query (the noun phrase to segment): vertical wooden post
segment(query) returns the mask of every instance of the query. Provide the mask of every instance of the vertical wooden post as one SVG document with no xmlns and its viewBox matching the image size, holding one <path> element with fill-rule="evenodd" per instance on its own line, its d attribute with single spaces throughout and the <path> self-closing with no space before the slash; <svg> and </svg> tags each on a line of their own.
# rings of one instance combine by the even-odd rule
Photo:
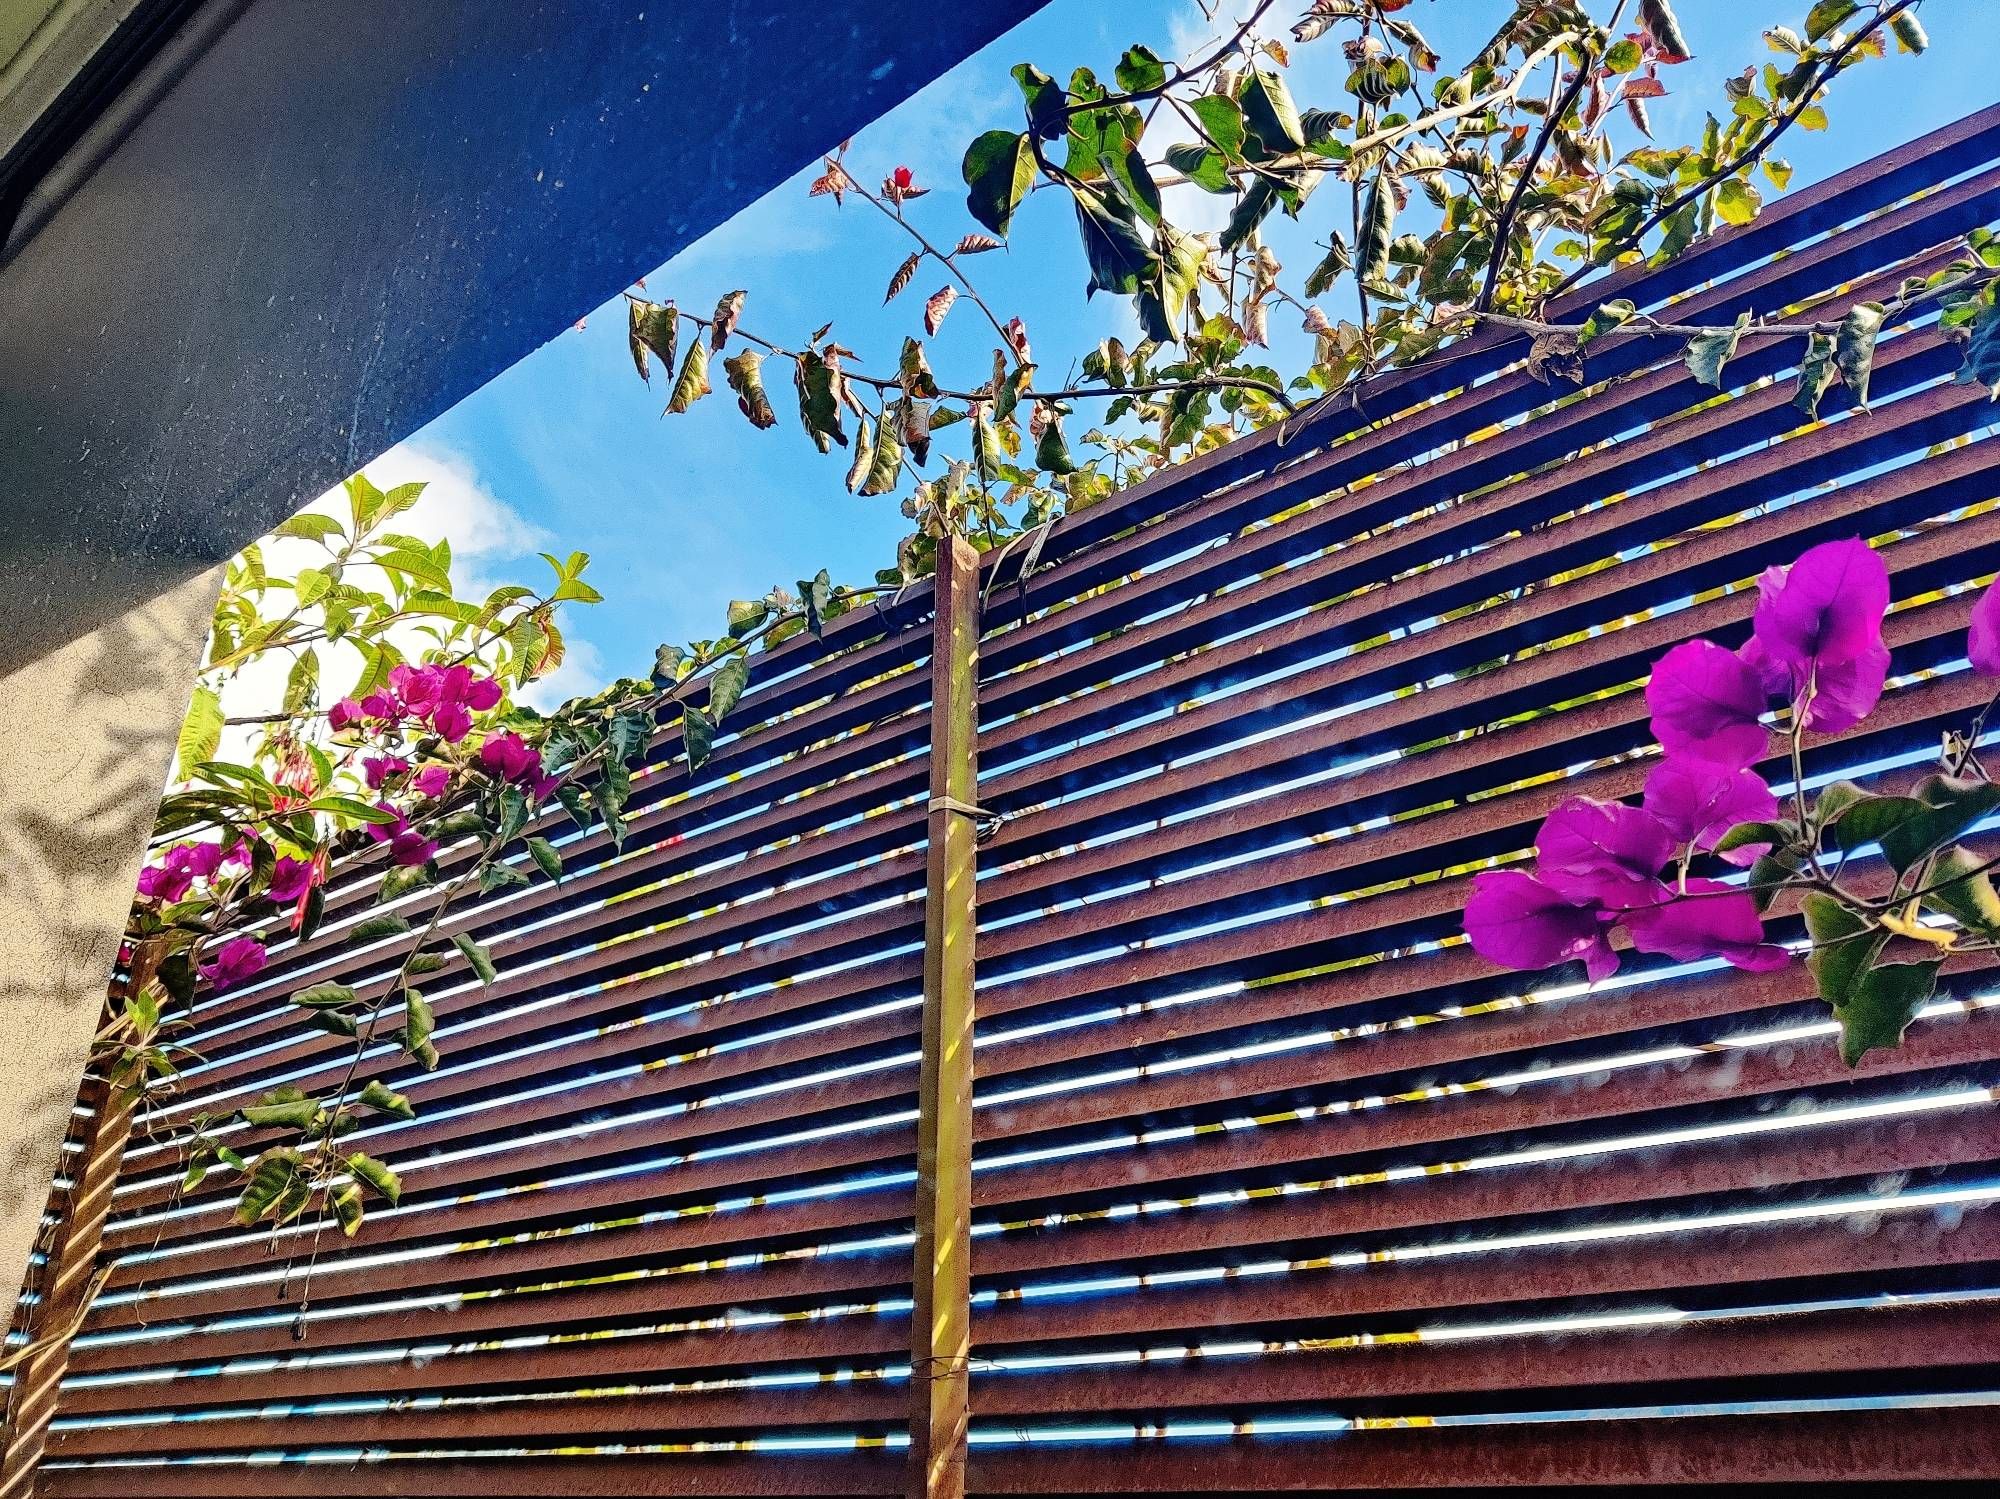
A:
<svg viewBox="0 0 2000 1499">
<path fill-rule="evenodd" d="M 95 1111 L 62 1224 L 42 1276 L 42 1297 L 28 1326 L 31 1353 L 19 1364 L 7 1411 L 4 1454 L 0 1454 L 0 1499 L 28 1499 L 33 1494 L 61 1384 L 69 1365 L 71 1345 L 94 1294 L 102 1236 L 131 1133 L 139 1090 L 112 1086 L 100 1078 L 92 1078 L 84 1094 Z"/>
<path fill-rule="evenodd" d="M 962 1499 L 965 1490 L 970 1338 L 970 1221 L 973 1063 L 976 824 L 971 812 L 977 791 L 977 665 L 979 594 L 979 555 L 964 539 L 953 535 L 940 541 L 935 587 L 924 985 L 913 1287 L 909 1499 Z"/>
</svg>

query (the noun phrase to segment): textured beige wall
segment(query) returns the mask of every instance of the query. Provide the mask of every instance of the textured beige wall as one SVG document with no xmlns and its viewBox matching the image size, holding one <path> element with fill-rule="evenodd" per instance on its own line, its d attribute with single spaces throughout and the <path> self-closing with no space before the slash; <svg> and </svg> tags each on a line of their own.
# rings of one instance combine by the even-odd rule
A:
<svg viewBox="0 0 2000 1499">
<path fill-rule="evenodd" d="M 117 943 L 219 588 L 219 567 L 188 578 L 162 574 L 152 600 L 0 678 L 0 1017 L 0 1281 L 1 1305 L 11 1306 L 32 1245 L 115 956 Z"/>
</svg>

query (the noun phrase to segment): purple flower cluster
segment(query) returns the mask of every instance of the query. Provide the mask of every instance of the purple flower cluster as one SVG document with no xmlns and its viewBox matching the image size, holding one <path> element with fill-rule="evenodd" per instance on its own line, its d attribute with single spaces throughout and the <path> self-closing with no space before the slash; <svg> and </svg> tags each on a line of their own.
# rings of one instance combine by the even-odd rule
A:
<svg viewBox="0 0 2000 1499">
<path fill-rule="evenodd" d="M 368 823 L 364 833 L 371 842 L 389 844 L 391 861 L 398 865 L 411 866 L 425 864 L 438 852 L 439 842 L 411 825 L 405 813 L 386 800 L 376 803 L 379 810 L 390 815 L 393 820 L 387 823 Z"/>
<path fill-rule="evenodd" d="M 538 800 L 547 795 L 561 779 L 558 775 L 544 775 L 540 752 L 511 730 L 488 735 L 478 751 L 481 767 L 499 780 L 529 788 L 531 795 Z"/>
<path fill-rule="evenodd" d="M 247 842 L 239 840 L 226 849 L 216 842 L 188 842 L 172 845 L 162 854 L 160 861 L 141 870 L 136 890 L 141 897 L 174 903 L 186 898 L 196 879 L 213 879 L 224 865 L 248 865 L 251 851 Z"/>
<path fill-rule="evenodd" d="M 222 944 L 211 959 L 198 964 L 198 974 L 219 993 L 237 986 L 253 977 L 264 968 L 267 960 L 266 950 L 260 941 L 248 937 L 236 937 Z"/>
<path fill-rule="evenodd" d="M 1492 871 L 1475 877 L 1464 926 L 1476 951 L 1505 967 L 1532 970 L 1579 958 L 1593 981 L 1610 975 L 1619 964 L 1609 937 L 1622 925 L 1636 950 L 1684 961 L 1716 957 L 1750 971 L 1775 969 L 1787 962 L 1786 950 L 1765 942 L 1758 902 L 1741 888 L 1686 874 L 1693 853 L 1711 851 L 1734 826 L 1777 818 L 1776 798 L 1753 768 L 1770 747 L 1763 715 L 1774 698 L 1788 702 L 1800 726 L 1838 733 L 1861 721 L 1880 699 L 1890 658 L 1881 633 L 1889 596 L 1887 571 L 1879 555 L 1858 539 L 1814 546 L 1788 568 L 1770 568 L 1761 577 L 1751 639 L 1736 653 L 1702 639 L 1675 646 L 1657 664 L 1645 691 L 1654 734 L 1665 752 L 1637 807 L 1573 796 L 1553 808 L 1537 835 L 1535 870 Z M 1991 591 L 1975 609 L 1973 659 L 1979 670 L 2000 672 L 2000 607 Z M 1751 866 L 1770 846 L 1749 842 L 1720 855 L 1728 864 Z"/>
<path fill-rule="evenodd" d="M 329 724 L 336 733 L 365 723 L 426 726 L 450 744 L 459 742 L 471 730 L 472 714 L 496 707 L 502 694 L 498 679 L 477 676 L 465 665 L 442 666 L 436 665 L 399 665 L 390 672 L 386 687 L 359 699 L 343 698 L 329 711 Z"/>
</svg>

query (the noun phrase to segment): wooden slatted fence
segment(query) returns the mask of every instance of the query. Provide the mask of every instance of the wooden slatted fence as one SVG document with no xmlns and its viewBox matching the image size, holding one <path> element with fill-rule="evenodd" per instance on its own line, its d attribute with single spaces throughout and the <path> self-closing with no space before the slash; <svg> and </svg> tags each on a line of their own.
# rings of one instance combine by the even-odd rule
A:
<svg viewBox="0 0 2000 1499">
<path fill-rule="evenodd" d="M 1694 635 L 1741 640 L 1761 569 L 1833 536 L 1870 537 L 1892 571 L 1892 690 L 1860 730 L 1810 744 L 1807 776 L 1906 780 L 1988 695 L 1961 659 L 1972 588 L 2000 568 L 2000 453 L 1985 392 L 1951 382 L 1957 353 L 1921 319 L 1883 339 L 1868 411 L 1801 426 L 1787 380 L 1796 344 L 1745 345 L 1718 399 L 1657 340 L 1601 340 L 1582 389 L 1537 384 L 1518 340 L 1492 332 L 1369 383 L 1357 400 L 1219 449 L 1056 525 L 1023 577 L 1024 548 L 985 561 L 976 800 L 1006 819 L 979 851 L 968 1488 L 996 1494 L 1980 1479 L 2000 1472 L 2000 996 L 1985 960 L 1960 958 L 1903 1047 L 1847 1070 L 1806 976 L 1640 960 L 1600 987 L 1494 972 L 1455 937 L 1471 871 L 1519 856 L 1554 799 L 1635 794 L 1654 756 L 1638 687 L 1662 650 Z M 629 844 L 563 832 L 571 878 L 473 904 L 447 921 L 491 946 L 501 982 L 436 987 L 442 1069 L 398 1078 L 421 1117 L 355 1137 L 399 1164 L 407 1195 L 348 1240 L 235 1228 L 225 1183 L 181 1191 L 173 1147 L 140 1139 L 126 1153 L 99 1261 L 109 1278 L 73 1347 L 38 1491 L 52 1496 L 878 1494 L 905 1488 L 933 640 L 929 584 L 771 652 L 709 767 L 690 781 L 669 724 L 635 793 Z M 1967 231 L 2000 217 L 2000 108 L 1840 175 L 1658 268 L 1620 270 L 1562 312 L 1616 293 L 1686 323 L 1796 307 L 1823 317 L 1944 264 Z M 195 1044 L 211 1057 L 159 1111 L 167 1122 L 338 1076 L 343 1043 L 299 1034 L 285 996 L 305 981 L 384 981 L 399 954 L 354 951 L 343 931 L 372 908 L 370 874 L 340 882 L 325 927 L 243 991 L 205 1003 Z"/>
</svg>

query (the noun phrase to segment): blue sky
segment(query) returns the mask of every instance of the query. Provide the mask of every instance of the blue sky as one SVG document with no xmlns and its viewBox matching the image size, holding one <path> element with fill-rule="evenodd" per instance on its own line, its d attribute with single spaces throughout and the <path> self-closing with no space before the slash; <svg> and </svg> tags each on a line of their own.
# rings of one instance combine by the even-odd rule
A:
<svg viewBox="0 0 2000 1499">
<path fill-rule="evenodd" d="M 606 304 L 368 467 L 379 483 L 429 477 L 438 493 L 417 524 L 449 535 L 478 582 L 537 579 L 536 549 L 587 550 L 604 603 L 569 613 L 572 662 L 540 695 L 552 699 L 649 668 L 655 643 L 716 634 L 725 602 L 828 568 L 837 580 L 868 582 L 908 527 L 893 501 L 855 499 L 842 488 L 844 464 L 818 455 L 779 402 L 781 425 L 765 433 L 749 427 L 721 387 L 687 415 L 661 419 L 665 382 L 642 386 L 629 363 L 619 287 L 605 287 Z M 818 161 L 646 278 L 650 294 L 705 313 L 726 290 L 748 289 L 743 325 L 789 345 L 829 319 L 862 368 L 881 368 L 918 323 L 936 268 L 885 309 L 883 286 L 910 245 L 868 205 L 806 196 Z M 849 169 L 867 184 L 904 164 L 934 193 L 911 205 L 912 217 L 943 244 L 976 227 L 964 209 L 958 165 L 965 143 L 983 129 L 1019 126 L 1018 95 L 1007 69 L 1028 59 L 1060 78 L 1081 63 L 1107 74 L 1121 49 L 1139 41 L 1172 56 L 1220 35 L 1247 0 L 1232 0 L 1213 24 L 1188 0 L 1056 0 L 1050 6 L 853 138 Z M 1796 168 L 1795 189 L 1994 101 L 1992 0 L 1927 0 L 1922 12 L 1934 46 L 1920 59 L 1895 54 L 1852 71 L 1835 89 L 1826 133 L 1789 132 L 1779 152 Z M 1132 329 L 1124 303 L 1083 300 L 1084 269 L 1068 207 L 1051 192 L 1032 199 L 1017 218 L 1010 250 L 977 257 L 967 267 L 1001 317 L 1023 316 L 1044 371 L 1066 370 L 1102 337 Z M 1672 95 L 1654 103 L 1655 136 L 1667 143 L 1691 138 L 1729 75 L 1770 56 L 1759 35 L 1769 24 L 1800 24 L 1807 0 L 1677 0 L 1696 59 L 1667 73 Z M 1406 13 L 1449 60 L 1468 55 L 1493 32 L 1506 0 L 1421 0 Z M 963 303 L 932 346 L 932 364 L 974 383 L 991 359 L 992 330 Z M 1303 103 L 1331 103 L 1347 70 L 1333 41 L 1292 48 L 1292 88 Z M 1318 257 L 1310 243 L 1332 223 L 1332 194 L 1297 225 L 1274 219 L 1273 248 L 1295 273 Z M 1281 369 L 1302 369 L 1304 339 L 1287 325 L 1277 343 Z M 1284 0 L 1274 15 L 1304 10 L 1303 0 Z M 1336 317 L 1348 310 L 1337 293 L 1325 306 Z"/>
</svg>

